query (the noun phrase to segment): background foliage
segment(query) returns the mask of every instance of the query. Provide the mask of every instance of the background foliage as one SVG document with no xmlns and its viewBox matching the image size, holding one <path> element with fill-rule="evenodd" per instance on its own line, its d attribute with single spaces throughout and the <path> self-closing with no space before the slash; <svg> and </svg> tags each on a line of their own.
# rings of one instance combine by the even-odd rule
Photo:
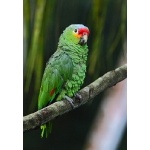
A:
<svg viewBox="0 0 150 150">
<path fill-rule="evenodd" d="M 78 23 L 86 25 L 90 30 L 90 36 L 88 42 L 89 52 L 88 63 L 87 61 L 88 68 L 86 78 L 83 87 L 108 71 L 116 68 L 120 54 L 124 54 L 124 45 L 126 44 L 127 12 L 127 5 L 126 0 L 118 0 L 114 1 L 110 0 L 43 0 L 24 0 L 23 10 L 24 12 L 24 38 L 23 36 L 24 44 L 24 90 L 23 115 L 26 115 L 37 110 L 37 101 L 41 80 L 46 63 L 51 55 L 54 53 L 57 47 L 59 36 L 65 28 L 71 24 L 76 24 Z M 96 98 L 93 103 L 82 106 L 82 107 L 54 120 L 53 132 L 48 139 L 40 139 L 40 130 L 38 129 L 24 134 L 24 149 L 28 150 L 32 149 L 62 149 L 79 150 L 83 148 L 87 136 L 98 107 L 100 104 L 103 94 L 99 94 Z M 118 149 L 123 149 L 126 145 L 126 129 L 122 143 Z"/>
</svg>

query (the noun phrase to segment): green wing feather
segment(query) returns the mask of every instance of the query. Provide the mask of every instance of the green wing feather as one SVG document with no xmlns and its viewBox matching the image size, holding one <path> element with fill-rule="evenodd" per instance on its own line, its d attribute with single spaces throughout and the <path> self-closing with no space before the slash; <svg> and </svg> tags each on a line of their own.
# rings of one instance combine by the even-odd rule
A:
<svg viewBox="0 0 150 150">
<path fill-rule="evenodd" d="M 60 51 L 56 51 L 49 60 L 46 66 L 43 77 L 41 85 L 40 92 L 38 100 L 38 109 L 41 109 L 45 107 L 50 103 L 52 102 L 56 95 L 56 94 L 60 93 L 63 87 L 69 78 L 71 78 L 73 71 L 73 64 L 71 59 L 64 51 L 58 50 Z M 51 124 L 49 123 L 47 123 L 41 126 L 42 132 L 41 136 L 42 136 L 43 138 L 44 134 L 46 134 L 46 138 L 50 131 L 51 133 L 51 127 L 50 129 Z"/>
<path fill-rule="evenodd" d="M 73 66 L 72 61 L 68 55 L 64 52 L 62 52 L 56 51 L 50 59 L 45 69 L 41 85 L 39 97 L 38 102 L 38 109 L 42 109 L 42 108 L 47 106 L 50 102 L 52 102 L 57 93 L 60 93 L 63 86 L 72 75 L 73 70 Z"/>
</svg>

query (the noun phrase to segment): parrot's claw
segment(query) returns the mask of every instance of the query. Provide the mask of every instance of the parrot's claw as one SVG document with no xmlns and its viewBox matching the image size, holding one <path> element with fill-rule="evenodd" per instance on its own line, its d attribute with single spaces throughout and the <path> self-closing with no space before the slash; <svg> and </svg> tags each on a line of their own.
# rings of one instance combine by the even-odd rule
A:
<svg viewBox="0 0 150 150">
<path fill-rule="evenodd" d="M 75 107 L 76 106 L 72 103 L 74 103 L 73 99 L 69 98 L 71 97 L 65 96 L 65 98 L 71 105 L 73 110 Z"/>
<path fill-rule="evenodd" d="M 77 100 L 79 100 L 79 103 L 81 101 L 82 97 L 80 94 L 77 93 L 75 94 L 74 95 Z"/>
</svg>

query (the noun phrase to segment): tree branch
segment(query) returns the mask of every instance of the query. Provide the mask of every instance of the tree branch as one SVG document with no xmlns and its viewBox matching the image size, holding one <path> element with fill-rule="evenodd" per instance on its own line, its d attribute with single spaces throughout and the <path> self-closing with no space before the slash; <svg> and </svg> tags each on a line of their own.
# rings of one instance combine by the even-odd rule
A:
<svg viewBox="0 0 150 150">
<path fill-rule="evenodd" d="M 77 93 L 80 94 L 82 98 L 80 101 L 80 102 L 74 98 L 73 97 L 74 101 L 75 108 L 77 108 L 91 100 L 93 98 L 101 92 L 108 88 L 113 86 L 117 84 L 119 82 L 123 80 L 127 77 L 127 66 L 126 64 L 112 71 L 108 72 L 101 77 L 96 80 L 92 83 L 85 87 Z M 23 117 L 23 131 L 27 131 L 33 129 L 34 129 L 42 124 L 54 119 L 56 117 L 68 112 L 72 110 L 72 108 L 68 101 L 64 100 L 62 100 L 54 103 L 38 111 Z"/>
</svg>

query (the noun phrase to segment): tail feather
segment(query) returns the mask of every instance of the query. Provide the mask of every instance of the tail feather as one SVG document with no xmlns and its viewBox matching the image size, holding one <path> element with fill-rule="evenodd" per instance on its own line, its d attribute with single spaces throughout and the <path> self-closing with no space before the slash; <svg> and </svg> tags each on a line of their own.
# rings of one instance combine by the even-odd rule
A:
<svg viewBox="0 0 150 150">
<path fill-rule="evenodd" d="M 52 130 L 52 124 L 53 123 L 49 122 L 48 123 L 41 125 L 41 131 L 42 129 L 41 133 L 41 137 L 42 139 L 45 135 L 46 139 L 51 132 Z"/>
</svg>

